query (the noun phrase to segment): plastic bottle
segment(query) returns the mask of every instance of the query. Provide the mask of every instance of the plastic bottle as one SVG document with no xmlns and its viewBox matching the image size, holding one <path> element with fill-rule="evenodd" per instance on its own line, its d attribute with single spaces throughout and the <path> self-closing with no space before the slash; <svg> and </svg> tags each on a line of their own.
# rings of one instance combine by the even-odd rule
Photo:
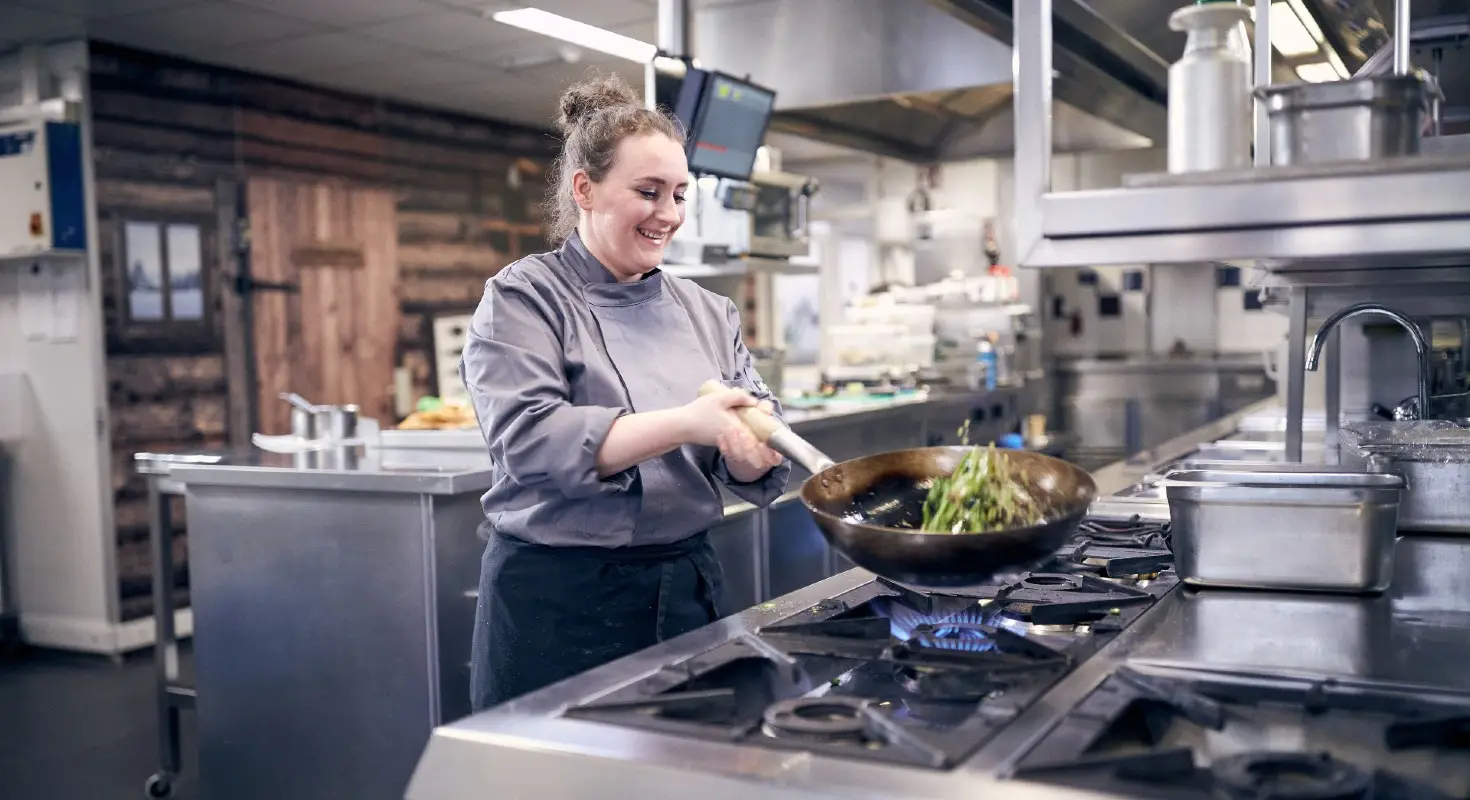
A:
<svg viewBox="0 0 1470 800">
<path fill-rule="evenodd" d="M 997 388 L 998 374 L 998 360 L 994 345 L 988 337 L 982 337 L 977 344 L 976 364 L 983 370 L 983 382 L 986 390 L 993 390 Z"/>
<path fill-rule="evenodd" d="M 1178 9 L 1169 17 L 1170 28 L 1188 34 L 1183 55 L 1169 70 L 1168 130 L 1168 169 L 1174 173 L 1244 168 L 1251 166 L 1252 118 L 1252 73 L 1251 54 L 1244 23 L 1250 19 L 1249 11 L 1236 0 L 1200 0 L 1194 5 Z"/>
</svg>

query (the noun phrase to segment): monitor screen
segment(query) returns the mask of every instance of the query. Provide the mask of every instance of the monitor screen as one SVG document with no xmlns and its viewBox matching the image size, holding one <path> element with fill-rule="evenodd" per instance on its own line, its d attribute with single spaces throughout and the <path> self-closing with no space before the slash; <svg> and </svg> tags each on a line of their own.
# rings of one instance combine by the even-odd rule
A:
<svg viewBox="0 0 1470 800">
<path fill-rule="evenodd" d="M 750 177 L 757 150 L 761 145 L 773 110 L 775 92 L 716 72 L 694 75 L 698 70 L 691 70 L 682 87 L 678 115 L 687 126 L 689 138 L 687 148 L 690 170 L 697 174 L 705 174 L 745 181 Z"/>
</svg>

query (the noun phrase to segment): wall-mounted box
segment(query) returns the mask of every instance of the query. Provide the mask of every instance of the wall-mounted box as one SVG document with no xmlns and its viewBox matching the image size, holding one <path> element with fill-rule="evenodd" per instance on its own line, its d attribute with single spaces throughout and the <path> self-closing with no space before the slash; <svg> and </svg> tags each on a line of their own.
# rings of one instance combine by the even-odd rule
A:
<svg viewBox="0 0 1470 800">
<path fill-rule="evenodd" d="M 85 251 L 87 247 L 86 214 L 81 135 L 80 126 L 74 123 L 50 121 L 0 128 L 0 203 L 0 259 L 12 259 L 48 253 Z"/>
</svg>

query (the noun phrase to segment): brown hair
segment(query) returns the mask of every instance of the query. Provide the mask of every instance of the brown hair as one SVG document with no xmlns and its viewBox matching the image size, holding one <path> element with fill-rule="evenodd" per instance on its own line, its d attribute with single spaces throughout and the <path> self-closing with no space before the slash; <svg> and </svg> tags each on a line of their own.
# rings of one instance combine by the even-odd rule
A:
<svg viewBox="0 0 1470 800">
<path fill-rule="evenodd" d="M 572 179 L 578 170 L 586 171 L 593 183 L 603 181 L 613 164 L 617 146 L 627 137 L 652 133 L 661 133 L 682 144 L 686 137 L 679 123 L 663 109 L 647 109 L 632 88 L 616 74 L 604 77 L 594 75 L 566 89 L 560 99 L 560 111 L 556 124 L 563 138 L 561 153 L 553 165 L 546 208 L 552 242 L 558 244 L 571 235 L 579 220 L 579 209 L 573 196 Z"/>
</svg>

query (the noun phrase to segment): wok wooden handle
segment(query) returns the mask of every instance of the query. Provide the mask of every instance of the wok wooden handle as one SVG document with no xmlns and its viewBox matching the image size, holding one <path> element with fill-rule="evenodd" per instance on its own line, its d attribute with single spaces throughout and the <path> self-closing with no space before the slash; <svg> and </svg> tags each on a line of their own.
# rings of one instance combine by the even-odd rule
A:
<svg viewBox="0 0 1470 800">
<path fill-rule="evenodd" d="M 736 415 L 749 428 L 759 441 L 798 464 L 814 475 L 834 465 L 833 460 L 816 448 L 779 420 L 753 407 L 737 409 Z M 700 397 L 727 388 L 718 381 L 708 381 L 700 387 Z"/>
<path fill-rule="evenodd" d="M 771 415 L 753 407 L 746 407 L 735 410 L 736 415 L 752 432 L 761 443 L 766 444 L 773 435 L 784 428 L 781 422 Z M 699 395 L 704 396 L 721 391 L 727 388 L 722 382 L 711 380 L 706 382 L 700 387 Z"/>
</svg>

